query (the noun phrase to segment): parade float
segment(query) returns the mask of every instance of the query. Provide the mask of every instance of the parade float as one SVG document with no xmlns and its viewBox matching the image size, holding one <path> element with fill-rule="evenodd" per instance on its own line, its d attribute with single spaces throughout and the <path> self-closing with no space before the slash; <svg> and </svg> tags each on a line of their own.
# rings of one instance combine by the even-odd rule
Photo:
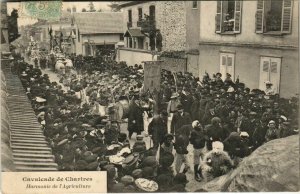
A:
<svg viewBox="0 0 300 194">
<path fill-rule="evenodd" d="M 197 192 L 268 192 L 291 191 L 295 192 L 299 191 L 299 135 L 294 135 L 284 138 L 273 140 L 261 146 L 249 156 L 243 159 L 236 169 L 232 170 L 230 173 L 214 179 L 198 189 L 194 190 Z"/>
</svg>

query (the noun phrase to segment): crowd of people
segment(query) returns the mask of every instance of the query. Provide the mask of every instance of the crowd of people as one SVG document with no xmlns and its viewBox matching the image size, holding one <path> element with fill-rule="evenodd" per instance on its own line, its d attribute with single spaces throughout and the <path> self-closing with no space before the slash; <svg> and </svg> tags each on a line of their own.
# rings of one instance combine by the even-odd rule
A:
<svg viewBox="0 0 300 194">
<path fill-rule="evenodd" d="M 265 91 L 247 88 L 239 79 L 232 80 L 231 75 L 227 73 L 225 81 L 221 80 L 222 74 L 218 73 L 211 76 L 206 73 L 201 80 L 190 73 L 173 73 L 164 69 L 161 73 L 161 88 L 152 92 L 146 91 L 143 85 L 143 69 L 141 65 L 128 66 L 124 63 L 108 62 L 92 57 L 72 56 L 71 58 L 78 73 L 74 74 L 63 73 L 59 75 L 61 83 L 51 82 L 47 74 L 42 74 L 41 70 L 21 60 L 15 63 L 15 67 L 35 111 L 39 121 L 44 127 L 44 133 L 52 149 L 60 171 L 94 171 L 98 170 L 107 171 L 108 192 L 142 192 L 147 191 L 170 192 L 185 191 L 185 187 L 188 182 L 186 173 L 192 170 L 196 181 L 209 181 L 214 178 L 225 174 L 237 166 L 242 159 L 250 154 L 261 145 L 276 138 L 281 138 L 298 133 L 298 98 L 283 99 L 272 90 L 272 84 L 268 82 Z M 193 151 L 193 170 L 187 159 L 188 152 Z M 147 146 L 144 140 L 144 136 L 149 136 L 152 140 L 151 146 Z M 127 123 L 128 128 L 124 131 L 119 128 L 123 123 Z M 135 140 L 132 134 L 136 133 Z"/>
</svg>

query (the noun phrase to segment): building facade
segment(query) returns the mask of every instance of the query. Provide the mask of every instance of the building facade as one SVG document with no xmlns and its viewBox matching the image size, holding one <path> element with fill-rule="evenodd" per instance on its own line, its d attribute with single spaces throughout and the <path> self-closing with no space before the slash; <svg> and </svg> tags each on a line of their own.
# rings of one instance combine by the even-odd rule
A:
<svg viewBox="0 0 300 194">
<path fill-rule="evenodd" d="M 119 50 L 118 55 L 118 59 L 121 61 L 125 61 L 130 65 L 139 64 L 143 61 L 155 60 L 154 57 L 154 53 L 165 51 L 181 51 L 186 49 L 186 22 L 185 1 L 129 1 L 121 4 L 123 15 L 123 19 L 124 39 L 125 47 Z"/>
<path fill-rule="evenodd" d="M 106 49 L 114 49 L 116 44 L 123 41 L 123 14 L 119 12 L 86 12 L 84 13 L 74 13 L 75 31 L 75 42 L 76 54 L 86 56 L 92 56 L 96 55 L 97 50 Z"/>
<path fill-rule="evenodd" d="M 233 79 L 238 78 L 243 82 L 251 89 L 258 88 L 264 90 L 266 81 L 270 81 L 278 94 L 282 97 L 290 97 L 298 94 L 299 75 L 298 54 L 298 0 L 275 0 L 265 1 L 261 0 L 251 1 L 241 1 L 229 0 L 227 1 L 203 1 L 199 2 L 200 20 L 199 43 L 199 72 L 200 78 L 205 72 L 212 73 L 221 72 L 224 78 L 227 73 L 231 74 Z"/>
<path fill-rule="evenodd" d="M 195 77 L 199 75 L 199 52 L 198 47 L 199 49 L 200 28 L 200 1 L 187 1 L 185 2 L 186 10 L 186 32 L 187 30 L 186 37 L 186 53 L 187 63 L 186 68 L 187 66 L 187 71 L 192 73 Z"/>
<path fill-rule="evenodd" d="M 1 31 L 1 52 L 9 52 L 9 44 L 8 31 L 8 27 L 7 10 L 7 2 L 0 1 L 1 15 L 1 25 L 0 23 Z"/>
</svg>

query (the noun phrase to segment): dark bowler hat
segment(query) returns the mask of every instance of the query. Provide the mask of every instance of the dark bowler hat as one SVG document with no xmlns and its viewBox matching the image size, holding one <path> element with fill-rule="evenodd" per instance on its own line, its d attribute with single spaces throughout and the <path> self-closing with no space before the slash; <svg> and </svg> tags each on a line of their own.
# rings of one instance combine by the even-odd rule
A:
<svg viewBox="0 0 300 194">
<path fill-rule="evenodd" d="M 159 164 L 158 163 L 155 156 L 147 156 L 143 161 L 142 163 L 143 167 L 155 167 Z"/>
<path fill-rule="evenodd" d="M 174 183 L 177 184 L 183 184 L 181 183 L 185 184 L 189 182 L 188 181 L 186 175 L 183 173 L 178 173 L 174 178 Z"/>
<path fill-rule="evenodd" d="M 99 165 L 99 162 L 98 161 L 94 161 L 94 162 L 88 164 L 86 168 L 88 171 L 96 171 Z"/>
<path fill-rule="evenodd" d="M 84 157 L 84 160 L 89 163 L 91 163 L 97 161 L 97 159 L 98 155 L 94 154 L 95 155 L 91 155 Z"/>
<path fill-rule="evenodd" d="M 129 185 L 134 183 L 134 178 L 132 176 L 126 175 L 122 177 L 120 181 L 122 183 L 125 185 Z"/>
<path fill-rule="evenodd" d="M 134 179 L 141 178 L 142 178 L 142 171 L 143 173 L 142 169 L 136 169 L 132 171 L 132 177 L 136 178 Z"/>
<path fill-rule="evenodd" d="M 145 178 L 152 178 L 154 174 L 154 169 L 152 167 L 146 166 L 148 167 L 144 167 L 142 170 L 142 177 Z"/>
<path fill-rule="evenodd" d="M 173 154 L 167 152 L 163 154 L 162 154 L 159 160 L 159 163 L 164 167 L 169 167 L 173 164 L 174 160 L 174 158 Z"/>
<path fill-rule="evenodd" d="M 86 168 L 88 164 L 87 162 L 83 160 L 80 160 L 76 162 L 75 169 L 79 171 L 83 171 L 87 169 Z"/>
</svg>

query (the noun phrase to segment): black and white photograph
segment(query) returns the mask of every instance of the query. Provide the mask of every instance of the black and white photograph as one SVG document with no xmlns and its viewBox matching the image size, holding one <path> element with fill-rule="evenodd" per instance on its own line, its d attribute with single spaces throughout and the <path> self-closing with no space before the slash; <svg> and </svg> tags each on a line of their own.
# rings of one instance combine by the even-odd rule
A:
<svg viewBox="0 0 300 194">
<path fill-rule="evenodd" d="M 93 193 L 102 182 L 101 192 L 114 193 L 228 192 L 299 192 L 299 31 L 299 0 L 222 0 L 176 1 L 55 1 L 1 1 L 1 162 L 2 176 L 11 173 L 26 173 L 20 180 L 22 184 L 16 183 L 3 193 L 18 193 L 20 189 L 27 193 L 72 193 Z M 66 178 L 54 178 L 74 171 L 74 176 L 68 174 Z M 12 184 L 3 178 L 1 186 Z M 95 176 L 104 181 L 95 181 Z M 64 190 L 56 191 L 57 187 Z M 56 180 L 62 183 L 57 185 Z"/>
</svg>

